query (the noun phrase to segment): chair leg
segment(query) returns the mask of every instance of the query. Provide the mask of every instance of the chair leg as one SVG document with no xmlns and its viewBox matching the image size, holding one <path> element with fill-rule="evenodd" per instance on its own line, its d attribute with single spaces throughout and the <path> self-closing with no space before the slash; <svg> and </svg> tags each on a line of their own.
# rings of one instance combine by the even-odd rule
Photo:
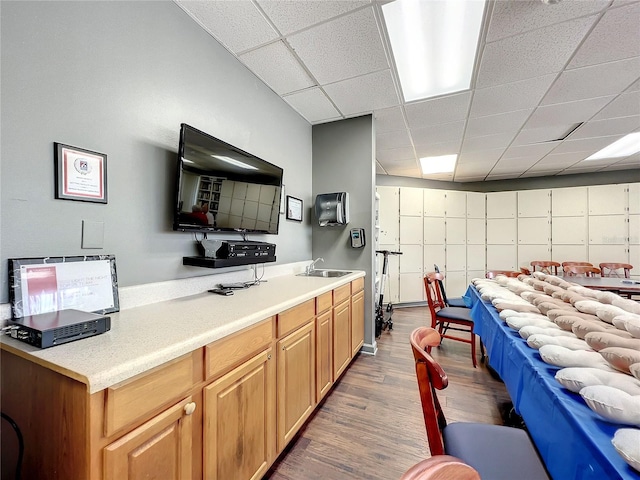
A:
<svg viewBox="0 0 640 480">
<path fill-rule="evenodd" d="M 476 350 L 476 338 L 475 334 L 471 331 L 471 350 L 473 367 L 477 369 Z"/>
<path fill-rule="evenodd" d="M 486 360 L 487 362 L 487 356 L 484 344 L 483 343 L 481 339 L 480 341 L 481 357 L 481 361 L 483 364 Z"/>
</svg>

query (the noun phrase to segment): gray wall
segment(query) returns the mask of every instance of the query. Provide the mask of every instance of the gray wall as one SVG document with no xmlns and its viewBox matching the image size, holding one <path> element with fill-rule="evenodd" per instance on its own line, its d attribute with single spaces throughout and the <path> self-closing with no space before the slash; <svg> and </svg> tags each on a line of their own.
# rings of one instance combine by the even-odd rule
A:
<svg viewBox="0 0 640 480">
<path fill-rule="evenodd" d="M 170 231 L 176 159 L 180 123 L 185 122 L 282 167 L 286 189 L 309 204 L 311 197 L 312 132 L 309 124 L 235 59 L 173 2 L 24 2 L 2 1 L 1 6 L 1 179 L 0 188 L 1 302 L 7 302 L 7 258 L 107 253 L 116 255 L 120 286 L 125 286 L 214 273 L 218 271 L 182 265 L 182 256 L 197 254 L 192 234 Z M 108 154 L 108 205 L 54 199 L 53 142 L 59 142 Z M 250 236 L 253 240 L 276 242 L 278 264 L 305 260 L 311 257 L 311 229 L 309 225 L 288 221 L 281 214 L 280 235 Z M 104 249 L 81 249 L 81 220 L 104 222 Z M 218 234 L 218 238 L 240 238 L 235 234 Z"/>
<path fill-rule="evenodd" d="M 313 195 L 345 191 L 350 195 L 350 223 L 343 227 L 319 227 L 311 210 L 308 215 L 313 225 L 313 258 L 323 257 L 326 262 L 319 264 L 319 268 L 345 268 L 357 269 L 366 271 L 365 290 L 365 350 L 371 351 L 375 346 L 373 323 L 374 261 L 374 227 L 375 133 L 372 115 L 370 115 L 313 126 Z M 367 244 L 363 249 L 351 249 L 349 233 L 350 228 L 365 228 Z"/>
<path fill-rule="evenodd" d="M 631 170 L 565 175 L 545 177 L 537 177 L 517 179 L 459 183 L 383 175 L 376 175 L 376 185 L 383 186 L 399 186 L 421 188 L 441 189 L 480 192 L 490 192 L 522 190 L 569 187 L 580 186 L 601 185 L 640 182 L 640 168 Z"/>
</svg>

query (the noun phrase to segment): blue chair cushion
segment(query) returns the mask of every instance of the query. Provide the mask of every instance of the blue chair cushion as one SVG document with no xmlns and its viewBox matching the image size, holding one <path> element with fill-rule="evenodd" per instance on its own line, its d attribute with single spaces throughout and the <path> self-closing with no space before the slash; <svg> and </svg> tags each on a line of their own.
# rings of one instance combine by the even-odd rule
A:
<svg viewBox="0 0 640 480">
<path fill-rule="evenodd" d="M 493 480 L 512 480 L 516 479 L 539 480 L 550 480 L 545 468 L 526 432 L 520 429 L 499 425 L 483 424 L 460 422 L 447 425 L 443 431 L 445 450 L 446 454 L 456 456 L 477 470 L 482 479 Z"/>
<path fill-rule="evenodd" d="M 453 307 L 462 307 L 466 308 L 467 307 L 462 297 L 458 297 L 456 298 L 451 298 L 447 299 L 448 306 Z"/>
<path fill-rule="evenodd" d="M 438 311 L 437 314 L 438 317 L 447 319 L 456 320 L 461 320 L 474 323 L 470 315 L 470 309 L 466 308 L 458 307 L 445 307 Z"/>
</svg>

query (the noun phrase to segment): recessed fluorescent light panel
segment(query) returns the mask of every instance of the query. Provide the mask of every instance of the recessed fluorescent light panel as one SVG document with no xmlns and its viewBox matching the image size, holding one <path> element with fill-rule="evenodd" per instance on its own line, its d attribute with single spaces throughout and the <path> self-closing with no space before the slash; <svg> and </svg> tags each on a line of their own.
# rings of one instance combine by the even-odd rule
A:
<svg viewBox="0 0 640 480">
<path fill-rule="evenodd" d="M 624 157 L 632 155 L 640 151 L 640 132 L 629 134 L 604 148 L 585 159 L 585 161 Z"/>
<path fill-rule="evenodd" d="M 457 154 L 448 155 L 420 158 L 420 162 L 423 174 L 427 175 L 428 174 L 449 173 L 454 171 L 457 159 Z"/>
<path fill-rule="evenodd" d="M 235 166 L 245 169 L 253 170 L 257 170 L 259 169 L 254 166 L 250 165 L 235 159 L 226 156 L 216 155 L 210 155 L 213 157 Z"/>
<path fill-rule="evenodd" d="M 383 13 L 404 97 L 407 102 L 469 89 L 472 75 L 485 5 L 485 0 L 396 0 L 382 6 Z"/>
</svg>

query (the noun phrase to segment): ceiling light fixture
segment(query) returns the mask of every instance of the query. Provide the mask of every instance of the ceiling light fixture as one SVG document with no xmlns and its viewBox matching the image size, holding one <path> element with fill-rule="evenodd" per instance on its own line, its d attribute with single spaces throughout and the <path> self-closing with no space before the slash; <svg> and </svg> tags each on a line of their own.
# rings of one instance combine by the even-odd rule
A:
<svg viewBox="0 0 640 480">
<path fill-rule="evenodd" d="M 381 6 L 383 13 L 405 101 L 413 101 L 469 89 L 472 75 L 485 5 L 485 0 L 451 0 L 443 1 L 397 0 Z"/>
<path fill-rule="evenodd" d="M 449 173 L 454 171 L 458 154 L 451 154 L 442 156 L 424 157 L 420 158 L 421 169 L 424 175 L 430 174 Z"/>
<path fill-rule="evenodd" d="M 254 166 L 250 165 L 235 159 L 226 156 L 216 155 L 210 155 L 213 157 L 235 166 L 245 169 L 253 170 L 257 170 L 259 169 Z"/>
<path fill-rule="evenodd" d="M 636 132 L 627 135 L 590 156 L 585 159 L 585 161 L 625 157 L 640 152 L 640 132 Z"/>
</svg>

